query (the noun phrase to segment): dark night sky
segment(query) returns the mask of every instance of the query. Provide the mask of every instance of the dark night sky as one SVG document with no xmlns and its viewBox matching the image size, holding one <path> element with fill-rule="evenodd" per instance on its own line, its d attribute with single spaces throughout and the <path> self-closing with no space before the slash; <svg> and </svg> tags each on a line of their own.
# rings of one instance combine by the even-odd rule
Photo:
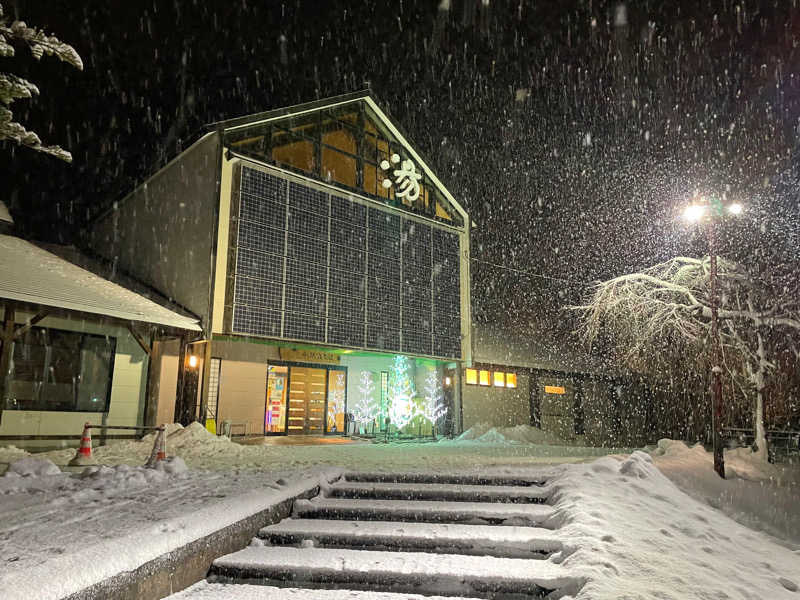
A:
<svg viewBox="0 0 800 600">
<path fill-rule="evenodd" d="M 15 113 L 47 142 L 60 144 L 73 152 L 73 165 L 6 144 L 0 175 L 8 204 L 25 234 L 41 239 L 76 243 L 87 220 L 196 139 L 205 123 L 360 89 L 366 81 L 480 225 L 474 236 L 474 255 L 479 259 L 579 282 L 620 274 L 677 254 L 699 254 L 704 238 L 676 221 L 680 209 L 695 190 L 724 194 L 749 206 L 747 219 L 723 231 L 727 254 L 796 269 L 798 225 L 797 185 L 792 168 L 798 123 L 800 11 L 789 2 L 755 1 L 743 4 L 727 1 L 628 1 L 624 20 L 614 1 L 492 1 L 490 14 L 481 14 L 480 2 L 453 0 L 451 12 L 437 12 L 438 1 L 262 2 L 255 1 L 41 2 L 5 0 L 5 9 L 73 44 L 85 62 L 83 73 L 51 59 L 37 65 L 24 50 L 5 65 L 37 82 L 43 95 L 33 103 L 17 103 Z M 474 277 L 483 297 L 479 311 L 573 300 L 580 284 L 531 279 L 476 263 Z M 283 57 L 280 36 L 287 38 Z"/>
</svg>

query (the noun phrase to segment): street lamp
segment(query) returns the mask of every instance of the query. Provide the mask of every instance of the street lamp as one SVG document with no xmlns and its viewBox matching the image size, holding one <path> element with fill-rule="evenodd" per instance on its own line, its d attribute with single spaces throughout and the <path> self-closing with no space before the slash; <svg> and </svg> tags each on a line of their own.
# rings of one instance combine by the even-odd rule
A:
<svg viewBox="0 0 800 600">
<path fill-rule="evenodd" d="M 716 218 L 721 217 L 727 212 L 733 215 L 740 215 L 744 209 L 740 203 L 733 203 L 724 208 L 720 199 L 701 196 L 695 203 L 687 206 L 684 212 L 684 218 L 691 222 L 699 222 L 707 215 L 709 244 L 710 270 L 710 281 L 713 359 L 712 373 L 713 379 L 713 411 L 712 416 L 714 465 L 714 469 L 721 478 L 725 478 L 723 447 L 721 437 L 722 403 L 722 389 L 721 346 L 718 325 L 718 310 L 719 306 L 717 284 L 716 230 L 715 224 Z"/>
</svg>

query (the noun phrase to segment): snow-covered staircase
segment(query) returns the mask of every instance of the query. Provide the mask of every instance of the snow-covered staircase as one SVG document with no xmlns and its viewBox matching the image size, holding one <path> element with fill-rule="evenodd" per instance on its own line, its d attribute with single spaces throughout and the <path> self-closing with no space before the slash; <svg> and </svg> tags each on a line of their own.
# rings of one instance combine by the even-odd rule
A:
<svg viewBox="0 0 800 600">
<path fill-rule="evenodd" d="M 419 474 L 351 473 L 329 487 L 324 487 L 315 499 L 295 501 L 292 518 L 261 528 L 257 542 L 242 550 L 215 560 L 201 598 L 378 598 L 388 600 L 438 596 L 450 598 L 541 598 L 555 590 L 573 594 L 582 584 L 568 569 L 547 558 L 561 549 L 544 478 L 435 476 Z"/>
</svg>

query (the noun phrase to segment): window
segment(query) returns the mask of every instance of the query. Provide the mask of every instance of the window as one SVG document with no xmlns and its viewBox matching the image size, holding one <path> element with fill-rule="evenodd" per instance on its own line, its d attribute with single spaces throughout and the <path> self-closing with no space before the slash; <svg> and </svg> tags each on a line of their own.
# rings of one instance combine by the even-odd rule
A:
<svg viewBox="0 0 800 600">
<path fill-rule="evenodd" d="M 111 378 L 116 342 L 116 338 L 49 328 L 33 327 L 19 340 L 14 342 L 8 389 L 4 404 L 6 410 L 35 410 L 85 412 L 107 412 L 110 396 Z"/>
<path fill-rule="evenodd" d="M 517 374 L 515 373 L 500 371 L 481 370 L 470 368 L 465 369 L 465 384 L 471 385 L 491 386 L 501 388 L 517 388 Z"/>
<path fill-rule="evenodd" d="M 388 170 L 381 167 L 382 161 L 390 161 L 394 154 L 403 159 L 411 159 L 406 150 L 393 133 L 387 129 L 369 107 L 360 102 L 322 109 L 298 116 L 291 116 L 226 132 L 223 143 L 233 151 L 306 175 L 312 176 L 350 190 L 358 190 L 396 206 L 405 204 L 395 194 L 395 186 L 383 187 L 384 179 L 392 179 L 393 166 Z M 413 212 L 460 226 L 464 224 L 446 197 L 439 191 L 418 163 L 416 172 L 421 175 L 419 197 L 414 203 L 404 205 Z"/>
<path fill-rule="evenodd" d="M 468 368 L 465 375 L 466 384 L 473 385 L 477 385 L 478 381 L 478 377 L 477 370 Z"/>
</svg>

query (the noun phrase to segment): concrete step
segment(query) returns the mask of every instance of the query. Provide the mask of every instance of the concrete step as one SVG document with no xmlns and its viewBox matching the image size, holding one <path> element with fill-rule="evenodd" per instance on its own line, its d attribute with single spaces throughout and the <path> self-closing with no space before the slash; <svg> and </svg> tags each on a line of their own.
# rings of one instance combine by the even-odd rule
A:
<svg viewBox="0 0 800 600">
<path fill-rule="evenodd" d="M 288 519 L 261 529 L 258 535 L 272 544 L 299 544 L 306 540 L 313 540 L 316 546 L 416 552 L 440 552 L 513 558 L 542 559 L 562 548 L 562 544 L 551 530 L 539 528 L 428 523 L 406 523 L 375 521 L 366 522 L 338 520 L 304 519 Z"/>
<path fill-rule="evenodd" d="M 290 587 L 278 587 L 274 586 L 230 583 L 210 583 L 203 581 L 168 597 L 168 600 L 229 600 L 233 599 L 250 600 L 478 600 L 477 598 L 433 596 L 374 591 L 361 591 L 338 589 L 305 589 Z"/>
<path fill-rule="evenodd" d="M 341 549 L 250 546 L 243 550 L 215 560 L 211 568 L 215 583 L 229 580 L 248 580 L 252 583 L 288 582 L 297 587 L 334 587 L 350 589 L 368 589 L 406 593 L 438 594 L 446 596 L 471 596 L 487 598 L 543 597 L 551 592 L 563 588 L 573 591 L 582 584 L 581 579 L 570 577 L 564 568 L 549 561 L 442 554 L 370 551 Z"/>
<path fill-rule="evenodd" d="M 408 472 L 404 473 L 386 472 L 354 472 L 345 473 L 344 479 L 353 482 L 413 483 L 448 484 L 484 485 L 499 486 L 542 486 L 548 481 L 548 475 L 545 471 L 540 474 L 527 476 L 495 474 L 486 475 L 470 473 L 432 473 Z"/>
<path fill-rule="evenodd" d="M 461 484 L 398 483 L 340 481 L 324 491 L 328 497 L 368 499 L 423 500 L 460 501 L 510 503 L 545 503 L 549 494 L 549 488 L 537 486 L 500 486 Z"/>
<path fill-rule="evenodd" d="M 361 500 L 317 497 L 312 500 L 298 500 L 294 503 L 293 516 L 297 518 L 352 520 L 463 523 L 490 525 L 513 525 L 534 527 L 539 526 L 548 527 L 547 522 L 554 512 L 552 507 L 540 504 L 420 501 L 409 502 L 402 500 Z"/>
</svg>

